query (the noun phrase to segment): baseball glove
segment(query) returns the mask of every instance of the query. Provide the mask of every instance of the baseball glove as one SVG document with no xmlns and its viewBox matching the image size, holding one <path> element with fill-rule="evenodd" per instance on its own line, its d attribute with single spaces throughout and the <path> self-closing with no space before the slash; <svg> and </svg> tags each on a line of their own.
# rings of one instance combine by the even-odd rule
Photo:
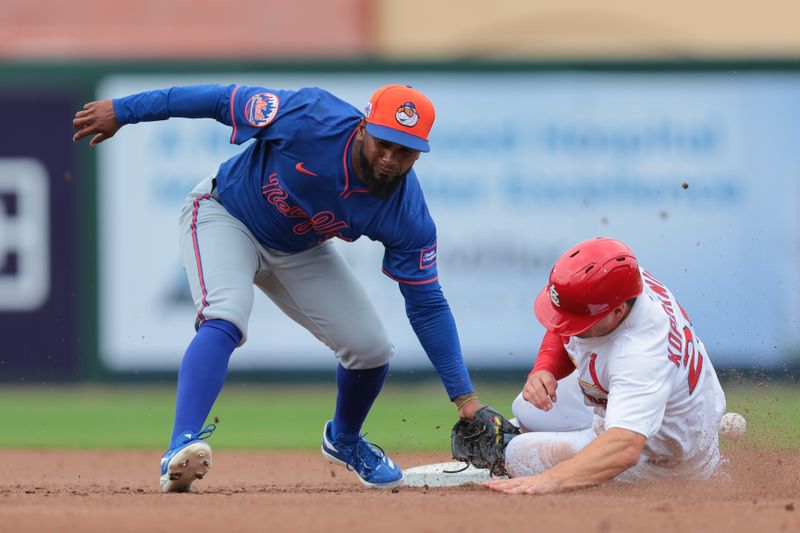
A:
<svg viewBox="0 0 800 533">
<path fill-rule="evenodd" d="M 489 469 L 494 476 L 507 475 L 504 458 L 504 450 L 511 439 L 520 433 L 518 429 L 495 410 L 487 405 L 478 410 L 473 419 L 461 419 L 453 427 L 451 434 L 451 447 L 454 459 L 472 465 L 477 468 Z"/>
</svg>

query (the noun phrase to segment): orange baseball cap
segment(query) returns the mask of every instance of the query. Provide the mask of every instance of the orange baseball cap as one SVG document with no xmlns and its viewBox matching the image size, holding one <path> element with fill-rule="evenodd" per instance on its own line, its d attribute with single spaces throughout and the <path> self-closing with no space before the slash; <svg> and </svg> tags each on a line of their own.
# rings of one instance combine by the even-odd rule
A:
<svg viewBox="0 0 800 533">
<path fill-rule="evenodd" d="M 382 86 L 373 93 L 365 109 L 366 123 L 366 129 L 369 134 L 376 138 L 395 143 L 422 152 L 429 152 L 428 136 L 435 118 L 435 111 L 432 103 L 424 94 L 409 86 L 395 84 Z"/>
</svg>

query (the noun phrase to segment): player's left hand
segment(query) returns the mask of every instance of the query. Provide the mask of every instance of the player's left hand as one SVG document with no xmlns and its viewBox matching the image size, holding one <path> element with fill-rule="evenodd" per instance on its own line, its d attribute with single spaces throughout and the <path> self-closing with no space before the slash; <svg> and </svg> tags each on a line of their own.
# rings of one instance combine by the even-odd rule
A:
<svg viewBox="0 0 800 533">
<path fill-rule="evenodd" d="M 86 136 L 93 135 L 89 143 L 90 146 L 95 146 L 99 143 L 111 138 L 121 127 L 117 120 L 111 98 L 96 102 L 90 102 L 84 105 L 82 110 L 77 112 L 73 121 L 73 128 L 77 131 L 73 136 L 73 141 L 78 141 Z"/>
<path fill-rule="evenodd" d="M 546 494 L 559 492 L 559 488 L 557 484 L 547 472 L 533 476 L 505 479 L 494 479 L 482 485 L 494 491 L 509 494 Z"/>
</svg>

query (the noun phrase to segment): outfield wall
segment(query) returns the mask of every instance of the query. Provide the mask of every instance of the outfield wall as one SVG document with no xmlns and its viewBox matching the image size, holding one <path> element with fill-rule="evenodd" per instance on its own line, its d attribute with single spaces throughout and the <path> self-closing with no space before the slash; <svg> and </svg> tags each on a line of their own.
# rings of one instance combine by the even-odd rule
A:
<svg viewBox="0 0 800 533">
<path fill-rule="evenodd" d="M 79 100 L 74 93 L 51 87 L 22 88 L 4 87 L 0 90 L 0 115 L 3 125 L 0 143 L 0 340 L 0 377 L 22 382 L 28 379 L 39 380 L 57 376 L 61 379 L 77 379 L 82 373 L 81 352 L 91 357 L 95 343 L 80 344 L 80 296 L 77 291 L 82 245 L 78 228 L 81 203 L 74 180 L 78 155 L 69 142 L 72 113 Z"/>
<path fill-rule="evenodd" d="M 459 326 L 464 353 L 471 367 L 485 370 L 529 367 L 542 330 L 531 313 L 532 302 L 557 255 L 574 242 L 600 234 L 627 240 L 650 271 L 672 288 L 693 319 L 717 366 L 772 369 L 796 365 L 800 347 L 800 214 L 800 156 L 796 147 L 800 134 L 800 68 L 785 64 L 773 69 L 765 65 L 669 65 L 608 64 L 604 65 L 369 65 L 256 66 L 87 68 L 85 79 L 92 79 L 90 98 L 102 98 L 171 85 L 214 82 L 292 88 L 310 85 L 322 86 L 361 108 L 376 85 L 396 81 L 412 84 L 429 94 L 437 106 L 437 123 L 431 136 L 432 152 L 422 156 L 416 168 L 438 227 L 441 281 Z M 125 128 L 112 140 L 93 152 L 82 144 L 74 154 L 91 157 L 78 175 L 98 211 L 84 223 L 72 217 L 97 254 L 96 275 L 76 275 L 82 296 L 74 342 L 84 376 L 174 371 L 193 332 L 194 314 L 177 252 L 177 214 L 183 195 L 224 160 L 242 149 L 228 144 L 229 129 L 212 121 L 174 120 Z M 247 344 L 231 361 L 233 371 L 310 370 L 332 368 L 332 356 L 313 337 L 281 314 L 258 293 Z M 353 244 L 337 243 L 375 301 L 398 351 L 395 369 L 430 368 L 405 318 L 402 299 L 394 283 L 380 273 L 381 245 L 363 239 Z M 94 251 L 60 259 L 80 265 Z M 86 350 L 88 334 L 97 350 Z"/>
</svg>

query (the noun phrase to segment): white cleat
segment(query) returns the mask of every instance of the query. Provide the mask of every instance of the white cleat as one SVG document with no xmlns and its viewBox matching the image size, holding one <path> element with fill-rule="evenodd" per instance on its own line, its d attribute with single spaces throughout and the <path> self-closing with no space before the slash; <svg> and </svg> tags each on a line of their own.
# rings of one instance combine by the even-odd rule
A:
<svg viewBox="0 0 800 533">
<path fill-rule="evenodd" d="M 212 454 L 211 447 L 205 442 L 201 440 L 191 442 L 170 455 L 171 450 L 162 460 L 162 474 L 160 481 L 162 493 L 192 492 L 192 483 L 196 480 L 203 479 L 212 465 Z"/>
</svg>

